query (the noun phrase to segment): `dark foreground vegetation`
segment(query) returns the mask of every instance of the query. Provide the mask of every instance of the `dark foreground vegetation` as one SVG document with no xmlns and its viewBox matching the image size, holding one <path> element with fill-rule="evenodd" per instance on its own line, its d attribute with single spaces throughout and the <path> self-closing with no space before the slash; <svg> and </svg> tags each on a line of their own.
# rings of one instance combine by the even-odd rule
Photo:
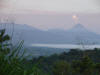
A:
<svg viewBox="0 0 100 75">
<path fill-rule="evenodd" d="M 25 56 L 24 57 L 25 51 L 22 52 L 21 49 L 23 46 L 23 42 L 22 40 L 19 44 L 15 45 L 12 45 L 11 40 L 11 38 L 7 35 L 5 35 L 5 30 L 3 29 L 4 30 L 0 30 L 0 75 L 100 75 L 100 49 L 95 48 L 94 50 L 88 50 L 82 51 L 78 49 L 77 49 L 70 50 L 70 52 L 65 52 L 58 55 L 56 54 L 52 55 L 47 57 L 43 56 L 36 58 L 30 59 L 26 59 L 29 57 Z"/>
</svg>

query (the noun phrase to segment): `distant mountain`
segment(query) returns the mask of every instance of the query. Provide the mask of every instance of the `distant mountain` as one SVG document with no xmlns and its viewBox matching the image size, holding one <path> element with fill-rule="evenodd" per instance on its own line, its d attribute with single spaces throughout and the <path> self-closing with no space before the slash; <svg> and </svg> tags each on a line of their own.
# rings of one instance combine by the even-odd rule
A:
<svg viewBox="0 0 100 75">
<path fill-rule="evenodd" d="M 88 30 L 81 24 L 76 24 L 75 26 L 68 30 L 56 30 L 48 31 L 54 33 L 59 35 L 59 33 L 61 37 L 60 38 L 60 39 L 63 38 L 62 40 L 64 40 L 60 42 L 64 43 L 73 44 L 100 44 L 100 35 Z M 63 37 L 62 38 L 62 36 L 63 36 Z"/>
<path fill-rule="evenodd" d="M 28 25 L 23 25 L 15 24 L 14 27 L 14 31 L 13 31 L 14 33 L 13 38 L 17 40 L 17 41 L 20 40 L 25 40 L 25 44 L 39 43 L 40 45 L 40 43 L 43 44 L 100 44 L 100 35 L 97 34 L 93 32 L 86 29 L 83 25 L 79 24 L 76 25 L 72 28 L 68 30 L 59 30 L 55 29 L 46 31 L 40 30 L 36 28 L 32 27 Z M 7 32 L 10 34 L 13 32 L 11 31 L 13 28 L 11 24 L 6 24 Z"/>
</svg>

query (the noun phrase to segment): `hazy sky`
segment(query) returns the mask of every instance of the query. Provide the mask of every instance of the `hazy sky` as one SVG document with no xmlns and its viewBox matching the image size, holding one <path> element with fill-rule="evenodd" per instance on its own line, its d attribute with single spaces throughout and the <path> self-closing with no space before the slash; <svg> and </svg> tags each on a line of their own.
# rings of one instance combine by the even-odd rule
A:
<svg viewBox="0 0 100 75">
<path fill-rule="evenodd" d="M 85 27 L 89 29 L 100 33 L 99 29 L 100 29 L 100 0 L 0 0 L 0 7 L 1 11 L 0 9 L 1 14 L 5 14 L 4 13 L 8 14 L 12 14 L 15 16 L 12 16 L 18 24 L 19 23 L 30 24 L 32 26 L 43 29 L 57 28 L 62 29 L 67 29 L 75 25 L 75 21 L 72 18 L 73 15 L 76 15 L 78 19 L 78 23 L 80 23 L 84 24 Z"/>
<path fill-rule="evenodd" d="M 15 10 L 16 13 L 18 13 L 22 12 L 26 10 L 35 11 L 40 11 L 55 12 L 61 12 L 65 13 L 68 12 L 66 13 L 70 12 L 74 12 L 89 13 L 100 13 L 100 8 L 99 3 L 100 1 L 98 0 L 0 0 L 2 1 L 2 5 L 3 5 L 7 6 L 7 10 L 10 10 L 10 8 L 14 10 Z"/>
</svg>

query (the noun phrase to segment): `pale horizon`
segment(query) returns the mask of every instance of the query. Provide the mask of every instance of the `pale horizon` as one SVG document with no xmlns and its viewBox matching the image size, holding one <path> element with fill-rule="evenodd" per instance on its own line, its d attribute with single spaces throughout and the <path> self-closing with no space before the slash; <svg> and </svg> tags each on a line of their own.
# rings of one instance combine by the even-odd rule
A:
<svg viewBox="0 0 100 75">
<path fill-rule="evenodd" d="M 52 29 L 68 29 L 72 27 L 77 23 L 81 23 L 85 27 L 90 30 L 100 34 L 100 30 L 99 32 L 100 26 L 100 4 L 99 6 L 100 1 L 98 0 L 69 0 L 71 1 L 67 0 L 41 0 L 43 1 L 39 0 L 9 0 L 10 1 L 5 0 L 1 0 L 0 7 L 1 10 L 0 13 L 1 14 L 0 17 L 3 17 L 3 19 L 7 19 L 7 18 L 11 20 L 12 22 L 12 19 L 15 23 L 22 24 L 27 24 L 37 28 L 45 30 Z M 78 19 L 76 22 L 75 19 L 71 18 L 75 15 L 76 15 Z M 11 15 L 8 15 L 9 14 Z"/>
</svg>

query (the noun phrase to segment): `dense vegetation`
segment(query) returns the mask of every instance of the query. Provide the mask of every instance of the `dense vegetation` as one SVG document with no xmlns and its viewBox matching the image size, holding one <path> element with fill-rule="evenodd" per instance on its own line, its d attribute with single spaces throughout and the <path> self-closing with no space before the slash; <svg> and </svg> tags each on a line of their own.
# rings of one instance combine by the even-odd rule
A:
<svg viewBox="0 0 100 75">
<path fill-rule="evenodd" d="M 76 49 L 72 50 L 70 52 L 66 52 L 62 53 L 59 55 L 55 54 L 51 56 L 48 57 L 42 56 L 37 59 L 34 58 L 33 61 L 31 59 L 31 62 L 37 62 L 35 63 L 40 62 L 39 66 L 43 69 L 48 73 L 50 73 L 50 75 L 84 75 L 86 73 L 87 75 L 91 74 L 89 75 L 94 75 L 98 74 L 97 75 L 99 74 L 100 62 L 100 51 L 99 49 L 89 50 L 84 51 Z M 64 74 L 61 74 L 62 73 Z"/>
<path fill-rule="evenodd" d="M 33 67 L 28 67 L 29 63 L 25 63 L 27 57 L 25 55 L 24 57 L 25 51 L 23 53 L 21 50 L 23 49 L 21 49 L 23 45 L 23 41 L 22 41 L 18 44 L 14 46 L 12 45 L 10 40 L 12 39 L 9 37 L 10 36 L 5 34 L 5 29 L 1 29 L 3 30 L 0 30 L 0 75 L 41 75 L 39 74 L 44 75 L 46 74 L 44 73 L 43 72 L 43 71 L 39 69 L 37 64 L 30 65 Z"/>
<path fill-rule="evenodd" d="M 28 56 L 24 56 L 25 52 L 24 50 L 22 53 L 21 49 L 23 45 L 23 41 L 22 41 L 18 44 L 14 46 L 12 44 L 10 41 L 12 39 L 9 37 L 10 36 L 5 34 L 5 30 L 4 29 L 0 30 L 0 75 L 100 75 L 100 50 L 96 48 L 93 50 L 87 50 L 83 51 L 78 49 L 73 49 L 68 52 L 64 52 L 60 54 L 55 54 L 47 57 L 43 56 L 37 58 L 29 59 L 26 57 Z"/>
</svg>

